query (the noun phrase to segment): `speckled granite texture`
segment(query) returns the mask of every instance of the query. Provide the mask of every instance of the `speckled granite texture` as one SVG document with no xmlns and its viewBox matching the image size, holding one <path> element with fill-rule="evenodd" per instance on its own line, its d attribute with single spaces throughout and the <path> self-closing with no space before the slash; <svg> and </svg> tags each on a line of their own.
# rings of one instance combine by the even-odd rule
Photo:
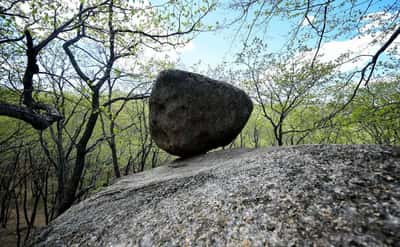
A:
<svg viewBox="0 0 400 247">
<path fill-rule="evenodd" d="M 126 177 L 88 199 L 72 207 L 48 226 L 36 233 L 30 244 L 36 246 L 233 246 L 400 246 L 400 153 L 398 148 L 369 145 L 305 145 L 290 147 L 249 150 L 228 150 L 214 152 L 184 160 L 176 161 L 150 171 Z"/>
</svg>

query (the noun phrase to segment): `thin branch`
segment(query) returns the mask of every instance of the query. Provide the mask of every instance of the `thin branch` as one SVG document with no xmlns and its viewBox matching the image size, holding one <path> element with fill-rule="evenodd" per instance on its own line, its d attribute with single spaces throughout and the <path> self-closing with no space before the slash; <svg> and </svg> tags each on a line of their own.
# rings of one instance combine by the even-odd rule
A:
<svg viewBox="0 0 400 247">
<path fill-rule="evenodd" d="M 320 38 L 319 38 L 317 47 L 316 51 L 312 60 L 311 67 L 313 69 L 316 60 L 321 47 L 322 42 L 325 32 L 327 20 L 327 12 L 329 4 L 329 0 L 326 5 L 324 7 L 324 11 L 323 26 L 321 32 L 319 34 Z"/>
<path fill-rule="evenodd" d="M 149 98 L 151 96 L 147 93 L 143 94 L 139 94 L 130 96 L 122 97 L 117 97 L 110 100 L 104 103 L 103 102 L 103 106 L 107 106 L 112 104 L 118 101 L 124 101 L 137 100 Z"/>
<path fill-rule="evenodd" d="M 0 45 L 5 43 L 14 42 L 20 41 L 26 36 L 24 35 L 21 36 L 16 38 L 12 38 L 0 40 Z"/>
<path fill-rule="evenodd" d="M 85 81 L 87 83 L 91 82 L 90 78 L 82 71 L 79 65 L 69 47 L 79 41 L 83 36 L 81 35 L 77 35 L 76 37 L 70 40 L 63 44 L 63 48 L 69 58 L 72 65 L 77 74 L 79 75 L 81 79 Z"/>
</svg>

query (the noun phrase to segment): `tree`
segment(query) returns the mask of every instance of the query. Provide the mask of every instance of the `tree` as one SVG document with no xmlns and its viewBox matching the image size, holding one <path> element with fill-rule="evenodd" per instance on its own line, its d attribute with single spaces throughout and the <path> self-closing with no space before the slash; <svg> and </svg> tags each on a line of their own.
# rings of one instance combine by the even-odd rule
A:
<svg viewBox="0 0 400 247">
<path fill-rule="evenodd" d="M 110 73 L 116 60 L 135 54 L 138 46 L 143 45 L 153 48 L 158 49 L 157 44 L 162 46 L 169 45 L 174 46 L 184 44 L 189 39 L 180 37 L 202 30 L 201 23 L 202 19 L 215 7 L 214 3 L 206 1 L 197 8 L 191 8 L 179 2 L 173 3 L 167 2 L 156 5 L 147 2 L 140 5 L 109 0 L 103 1 L 95 1 L 88 3 L 82 2 L 79 7 L 68 4 L 62 1 L 55 1 L 48 5 L 40 1 L 30 0 L 32 1 L 6 1 L 0 10 L 1 22 L 6 24 L 5 28 L 1 30 L 1 37 L 0 44 L 10 50 L 9 54 L 19 49 L 21 45 L 25 46 L 25 52 L 26 64 L 23 77 L 21 81 L 23 85 L 22 100 L 23 105 L 0 102 L 0 114 L 22 120 L 30 124 L 37 129 L 44 129 L 54 122 L 62 118 L 57 109 L 52 106 L 35 101 L 33 97 L 34 87 L 34 76 L 39 73 L 38 56 L 49 43 L 57 39 L 66 40 L 64 48 L 71 62 L 77 73 L 83 80 L 88 79 L 83 71 L 78 68 L 78 64 L 72 53 L 70 48 L 82 39 L 90 39 L 96 43 L 105 42 L 104 38 L 98 39 L 93 35 L 109 35 L 108 46 L 117 46 L 121 44 L 131 36 L 132 40 L 124 44 L 124 49 L 115 54 L 109 54 L 111 58 L 105 68 L 104 74 Z M 4 84 L 18 88 L 18 82 L 2 80 Z M 71 16 L 64 16 L 59 13 L 66 10 L 71 10 L 76 13 Z M 2 74 L 14 74 L 12 70 L 5 68 Z M 34 42 L 34 35 L 43 37 L 38 42 Z M 71 38 L 72 32 L 79 32 L 75 37 Z M 23 33 L 21 36 L 13 37 L 19 33 Z M 113 47 L 109 51 L 117 52 Z M 7 64 L 9 57 L 4 57 Z M 25 37 L 26 43 L 21 42 Z"/>
<path fill-rule="evenodd" d="M 90 6 L 86 8 L 80 8 L 77 14 L 60 22 L 57 18 L 58 13 L 56 11 L 52 17 L 54 18 L 53 25 L 53 29 L 47 32 L 42 39 L 35 44 L 31 28 L 35 25 L 41 22 L 46 23 L 49 17 L 48 11 L 44 11 L 44 17 L 37 22 L 37 13 L 36 1 L 30 1 L 32 9 L 32 23 L 28 14 L 21 11 L 21 6 L 27 3 L 24 1 L 7 1 L 5 7 L 1 7 L 1 22 L 5 23 L 6 28 L 2 29 L 0 45 L 11 45 L 5 49 L 10 49 L 12 54 L 14 50 L 18 51 L 21 39 L 26 38 L 25 49 L 26 64 L 23 69 L 24 71 L 21 81 L 23 86 L 22 97 L 22 102 L 24 106 L 12 104 L 4 102 L 0 102 L 0 115 L 4 115 L 22 120 L 30 124 L 36 129 L 45 129 L 54 122 L 62 118 L 58 111 L 53 106 L 37 102 L 33 99 L 34 83 L 34 75 L 39 74 L 39 67 L 37 63 L 39 54 L 49 43 L 57 38 L 61 34 L 70 30 L 75 27 L 80 26 L 79 19 L 82 20 L 82 16 L 88 17 L 92 12 L 96 8 L 103 5 L 107 2 L 101 2 L 97 5 Z M 19 26 L 18 21 L 24 22 L 22 34 L 17 38 L 11 37 L 17 33 Z M 4 83 L 12 86 L 17 89 L 19 84 L 13 81 L 9 81 Z M 6 73 L 11 74 L 15 71 L 6 68 L 2 68 L 2 74 Z M 6 55 L 4 64 L 11 63 Z"/>
<path fill-rule="evenodd" d="M 366 135 L 362 141 L 369 143 L 392 145 L 398 145 L 400 142 L 400 121 L 400 90 L 398 81 L 398 77 L 391 80 L 387 77 L 387 81 L 374 81 L 370 83 L 369 89 L 361 89 L 357 98 L 352 103 L 349 108 L 348 119 L 357 130 L 362 130 Z"/>
<path fill-rule="evenodd" d="M 303 110 L 311 105 L 324 104 L 319 100 L 326 96 L 323 89 L 330 80 L 330 75 L 334 67 L 330 64 L 311 64 L 303 63 L 295 57 L 296 52 L 280 55 L 265 53 L 266 47 L 261 40 L 256 39 L 251 45 L 238 55 L 237 63 L 242 68 L 234 74 L 240 74 L 240 78 L 235 80 L 244 82 L 250 92 L 262 111 L 262 115 L 269 123 L 272 127 L 275 143 L 280 146 L 284 144 L 286 139 L 291 144 L 298 144 L 309 134 L 320 126 L 317 119 L 305 122 L 304 116 L 308 112 Z"/>
<path fill-rule="evenodd" d="M 326 57 L 325 53 L 329 42 L 339 40 L 351 40 L 364 39 L 368 45 L 362 49 L 370 48 L 369 54 L 362 50 L 357 53 L 352 53 L 345 50 L 341 51 L 341 47 L 336 48 L 337 58 L 334 62 L 338 65 L 348 64 L 346 65 L 357 64 L 342 76 L 343 83 L 352 88 L 353 92 L 344 104 L 340 101 L 337 105 L 337 109 L 326 119 L 331 118 L 347 107 L 355 97 L 359 89 L 368 84 L 377 68 L 381 70 L 385 54 L 389 55 L 397 50 L 396 40 L 400 33 L 400 26 L 398 22 L 400 10 L 396 1 L 364 1 L 360 0 L 350 1 L 334 0 L 276 1 L 243 1 L 239 0 L 229 6 L 234 9 L 238 10 L 240 14 L 236 21 L 247 23 L 247 25 L 240 25 L 246 27 L 244 39 L 244 47 L 246 47 L 253 37 L 259 37 L 266 34 L 260 30 L 268 30 L 268 25 L 278 18 L 284 18 L 292 22 L 292 27 L 285 45 L 284 49 L 295 50 L 309 50 L 308 54 L 302 53 L 308 57 L 309 68 L 313 68 L 313 64 L 324 61 Z"/>
<path fill-rule="evenodd" d="M 212 2 L 205 1 L 195 9 L 184 1 L 152 4 L 148 2 L 136 3 L 114 0 L 104 1 L 82 1 L 76 6 L 61 1 L 46 5 L 39 1 L 6 2 L 10 5 L 2 11 L 22 13 L 12 15 L 11 25 L 14 31 L 6 33 L 3 45 L 10 45 L 10 49 L 17 49 L 20 44 L 25 46 L 25 57 L 28 61 L 25 67 L 18 63 L 7 58 L 5 61 L 19 69 L 22 67 L 25 71 L 22 81 L 23 87 L 22 95 L 24 106 L 4 102 L 0 107 L 0 114 L 24 120 L 37 129 L 44 130 L 54 122 L 57 122 L 57 131 L 51 130 L 57 151 L 54 159 L 53 149 L 44 141 L 42 145 L 48 158 L 55 166 L 58 172 L 58 190 L 56 216 L 62 213 L 74 203 L 86 189 L 80 190 L 87 155 L 102 141 L 108 140 L 112 147 L 115 134 L 93 141 L 92 137 L 100 114 L 108 109 L 111 114 L 112 104 L 145 98 L 149 96 L 144 92 L 130 94 L 115 98 L 110 97 L 104 102 L 101 94 L 108 82 L 111 92 L 115 83 L 121 84 L 117 87 L 124 87 L 123 82 L 129 79 L 136 81 L 131 75 L 142 71 L 129 72 L 131 61 L 141 60 L 144 54 L 150 50 L 154 53 L 162 51 L 166 47 L 174 47 L 183 45 L 189 41 L 195 33 L 203 30 L 202 20 L 216 5 Z M 34 89 L 46 88 L 46 84 L 52 86 L 54 77 L 61 82 L 53 93 L 57 102 L 66 100 L 65 91 L 78 89 L 81 96 L 72 108 L 71 115 L 83 105 L 87 107 L 81 123 L 70 137 L 70 143 L 66 147 L 63 140 L 66 128 L 65 123 L 69 118 L 61 115 L 54 105 L 39 103 L 33 96 Z M 40 70 L 46 65 L 38 63 L 41 57 L 45 58 L 50 44 L 56 48 L 61 46 L 66 55 L 68 68 L 55 67 L 51 72 Z M 23 27 L 26 44 L 22 44 L 21 39 L 15 40 L 9 37 L 21 29 L 21 20 L 27 25 Z M 3 86 L 19 89 L 18 83 L 4 79 Z M 75 14 L 69 17 L 59 12 L 68 9 L 73 10 Z M 4 72 L 13 75 L 19 73 L 12 68 L 5 68 Z M 38 43 L 33 40 L 35 36 L 42 37 Z M 28 8 L 28 13 L 23 15 L 23 7 Z M 37 98 L 44 93 L 36 92 Z M 75 158 L 71 166 L 71 156 Z M 38 80 L 34 86 L 35 75 Z M 47 77 L 41 78 L 42 73 Z M 60 56 L 56 52 L 53 56 Z"/>
</svg>

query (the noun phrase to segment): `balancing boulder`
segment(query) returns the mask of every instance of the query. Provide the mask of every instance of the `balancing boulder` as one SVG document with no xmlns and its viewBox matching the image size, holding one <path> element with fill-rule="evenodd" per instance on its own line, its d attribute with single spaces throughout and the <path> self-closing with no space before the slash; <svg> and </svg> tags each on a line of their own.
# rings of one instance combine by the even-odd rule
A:
<svg viewBox="0 0 400 247">
<path fill-rule="evenodd" d="M 171 154 L 183 157 L 187 157 L 203 153 L 215 148 L 227 145 L 237 136 L 245 125 L 252 111 L 253 107 L 251 100 L 245 92 L 225 82 L 214 80 L 198 74 L 177 70 L 167 70 L 160 73 L 152 90 L 150 98 L 150 129 L 151 135 L 157 145 L 164 150 Z"/>
</svg>

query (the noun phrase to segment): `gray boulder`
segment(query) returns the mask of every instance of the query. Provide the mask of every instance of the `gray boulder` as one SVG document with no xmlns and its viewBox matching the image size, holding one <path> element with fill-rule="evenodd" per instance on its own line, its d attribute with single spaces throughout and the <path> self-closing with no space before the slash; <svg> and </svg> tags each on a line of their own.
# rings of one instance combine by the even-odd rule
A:
<svg viewBox="0 0 400 247">
<path fill-rule="evenodd" d="M 391 147 L 362 145 L 343 146 L 335 145 L 308 145 L 295 147 L 246 150 L 224 150 L 170 163 L 152 170 L 122 178 L 114 184 L 71 208 L 36 234 L 30 242 L 30 246 L 370 246 L 400 246 L 400 153 Z"/>
<path fill-rule="evenodd" d="M 152 90 L 150 100 L 150 133 L 156 144 L 162 149 L 171 154 L 183 157 L 204 153 L 212 149 L 222 146 L 228 145 L 240 132 L 245 125 L 252 111 L 253 107 L 252 102 L 245 92 L 227 83 L 211 79 L 198 74 L 177 70 L 167 70 L 160 73 Z"/>
</svg>

